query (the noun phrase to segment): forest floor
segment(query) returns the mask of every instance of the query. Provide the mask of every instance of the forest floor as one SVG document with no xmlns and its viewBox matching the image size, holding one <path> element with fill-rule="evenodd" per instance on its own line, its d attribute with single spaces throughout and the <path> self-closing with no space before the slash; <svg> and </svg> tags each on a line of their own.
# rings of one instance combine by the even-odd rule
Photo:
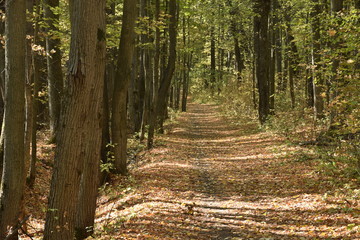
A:
<svg viewBox="0 0 360 240">
<path fill-rule="evenodd" d="M 97 214 L 95 239 L 159 239 L 164 240 L 177 239 L 181 240 L 192 239 L 350 239 L 360 239 L 360 210 L 356 202 L 351 202 L 342 196 L 327 194 L 334 192 L 330 184 L 326 184 L 327 179 L 316 172 L 317 163 L 310 159 L 301 159 L 296 155 L 302 147 L 288 144 L 282 138 L 260 131 L 255 123 L 236 125 L 229 120 L 221 116 L 218 105 L 190 103 L 186 113 L 181 113 L 174 123 L 169 126 L 168 133 L 157 137 L 155 148 L 150 151 L 144 151 L 137 155 L 136 161 L 132 165 L 131 175 L 127 177 L 112 177 L 111 182 L 102 188 Z M 44 215 L 36 206 L 29 210 L 33 215 L 29 223 L 32 229 L 39 229 L 44 220 L 38 220 Z M 45 200 L 32 197 L 34 201 L 43 202 Z M 40 178 L 44 185 L 50 181 Z M 40 192 L 31 195 L 42 196 Z"/>
</svg>

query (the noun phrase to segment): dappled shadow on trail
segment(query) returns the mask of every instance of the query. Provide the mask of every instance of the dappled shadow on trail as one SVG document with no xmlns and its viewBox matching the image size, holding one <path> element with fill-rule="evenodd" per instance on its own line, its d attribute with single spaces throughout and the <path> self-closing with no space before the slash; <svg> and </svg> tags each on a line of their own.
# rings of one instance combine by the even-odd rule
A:
<svg viewBox="0 0 360 240">
<path fill-rule="evenodd" d="M 98 239 L 261 239 L 354 239 L 360 237 L 356 232 L 347 227 L 353 224 L 360 224 L 354 212 L 345 212 L 342 203 L 327 203 L 322 198 L 322 194 L 328 190 L 319 188 L 317 175 L 313 173 L 313 165 L 311 161 L 304 162 L 294 161 L 291 152 L 295 150 L 287 147 L 281 139 L 269 134 L 258 131 L 256 123 L 239 126 L 234 126 L 227 120 L 219 116 L 217 105 L 190 104 L 188 113 L 183 113 L 178 120 L 178 124 L 170 129 L 170 133 L 159 137 L 156 142 L 157 147 L 144 155 L 142 159 L 148 161 L 132 173 L 138 187 L 130 194 L 126 194 L 121 198 L 116 198 L 98 211 L 98 225 L 107 226 L 107 232 Z"/>
</svg>

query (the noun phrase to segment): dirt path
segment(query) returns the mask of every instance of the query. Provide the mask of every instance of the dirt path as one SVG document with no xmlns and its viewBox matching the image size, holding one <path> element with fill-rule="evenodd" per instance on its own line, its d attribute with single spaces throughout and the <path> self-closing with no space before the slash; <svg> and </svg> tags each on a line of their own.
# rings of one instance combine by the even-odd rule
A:
<svg viewBox="0 0 360 240">
<path fill-rule="evenodd" d="M 307 239 L 360 239 L 360 235 L 355 230 L 359 224 L 359 210 L 346 211 L 346 204 L 340 199 L 324 199 L 323 195 L 328 189 L 320 188 L 318 184 L 320 181 L 314 171 L 313 161 L 295 161 L 292 155 L 295 150 L 285 145 L 283 141 L 269 134 L 258 132 L 254 124 L 235 126 L 218 114 L 218 107 L 213 105 L 190 104 L 188 113 L 182 114 L 169 134 L 163 135 L 158 139 L 156 148 L 142 157 L 143 165 L 133 171 L 133 177 L 126 181 L 125 188 L 121 184 L 109 190 L 107 196 L 101 196 L 97 222 L 103 233 L 98 239 Z"/>
</svg>

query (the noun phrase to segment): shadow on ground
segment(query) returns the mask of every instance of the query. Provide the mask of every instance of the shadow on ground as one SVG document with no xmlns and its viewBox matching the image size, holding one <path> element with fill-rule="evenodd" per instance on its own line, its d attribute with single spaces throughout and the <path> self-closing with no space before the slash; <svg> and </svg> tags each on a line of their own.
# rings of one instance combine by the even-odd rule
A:
<svg viewBox="0 0 360 240">
<path fill-rule="evenodd" d="M 116 199 L 99 208 L 98 227 L 102 226 L 102 232 L 97 238 L 102 239 L 262 239 L 355 239 L 360 237 L 358 233 L 348 226 L 359 225 L 358 211 L 347 212 L 343 203 L 329 204 L 322 199 L 322 194 L 329 189 L 320 188 L 318 176 L 313 173 L 314 167 L 312 162 L 296 162 L 291 157 L 291 149 L 287 149 L 282 140 L 270 134 L 259 132 L 255 123 L 235 127 L 227 120 L 219 116 L 217 105 L 190 104 L 188 113 L 181 114 L 177 125 L 172 128 L 169 134 L 161 136 L 157 140 L 160 144 L 146 155 L 148 162 L 133 172 L 138 187 L 135 191 L 122 198 Z"/>
</svg>

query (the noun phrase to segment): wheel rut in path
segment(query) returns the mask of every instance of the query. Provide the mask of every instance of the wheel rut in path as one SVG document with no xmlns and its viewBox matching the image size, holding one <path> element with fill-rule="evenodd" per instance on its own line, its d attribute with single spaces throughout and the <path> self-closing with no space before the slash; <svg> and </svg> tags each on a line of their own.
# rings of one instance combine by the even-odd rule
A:
<svg viewBox="0 0 360 240">
<path fill-rule="evenodd" d="M 355 239 L 357 233 L 347 230 L 347 224 L 359 224 L 357 218 L 352 215 L 328 210 L 336 207 L 327 205 L 322 199 L 322 195 L 327 189 L 318 189 L 318 179 L 311 173 L 314 167 L 309 163 L 294 161 L 289 154 L 290 150 L 282 140 L 269 134 L 258 131 L 256 123 L 243 124 L 236 126 L 219 115 L 219 106 L 193 103 L 188 106 L 189 111 L 180 115 L 168 134 L 158 136 L 155 148 L 143 156 L 143 164 L 131 172 L 137 187 L 111 205 L 111 214 L 105 215 L 116 223 L 111 231 L 115 239 L 181 239 L 303 239 Z M 99 224 L 104 221 L 99 218 Z M 101 210 L 98 215 L 103 216 Z"/>
</svg>

